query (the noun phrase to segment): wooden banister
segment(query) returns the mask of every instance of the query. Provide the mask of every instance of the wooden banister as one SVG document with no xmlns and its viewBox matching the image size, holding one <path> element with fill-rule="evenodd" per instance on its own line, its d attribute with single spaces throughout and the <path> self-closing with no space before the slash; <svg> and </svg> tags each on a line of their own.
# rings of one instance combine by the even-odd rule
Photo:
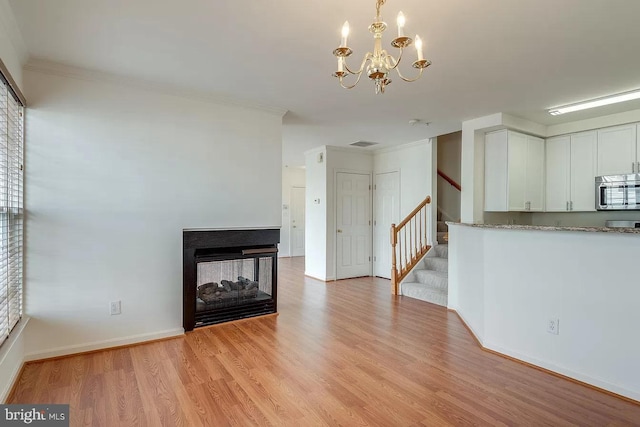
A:
<svg viewBox="0 0 640 427">
<path fill-rule="evenodd" d="M 461 186 L 455 181 L 446 174 L 439 169 L 437 169 L 437 175 L 441 177 L 451 185 L 459 191 L 461 191 Z"/>
<path fill-rule="evenodd" d="M 431 202 L 431 197 L 427 196 L 410 214 L 397 225 L 392 223 L 391 228 L 392 262 L 391 282 L 392 286 L 392 294 L 397 295 L 399 292 L 399 284 L 409 273 L 414 266 L 419 262 L 429 249 L 430 247 L 427 243 L 428 220 L 429 216 L 427 207 Z"/>
</svg>

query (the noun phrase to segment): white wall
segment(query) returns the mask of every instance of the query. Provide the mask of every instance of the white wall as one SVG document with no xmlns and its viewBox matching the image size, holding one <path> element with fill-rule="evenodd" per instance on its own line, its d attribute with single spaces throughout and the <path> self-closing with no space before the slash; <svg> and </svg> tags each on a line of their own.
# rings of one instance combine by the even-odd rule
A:
<svg viewBox="0 0 640 427">
<path fill-rule="evenodd" d="M 450 227 L 449 279 L 450 308 L 456 309 L 472 328 L 485 347 L 640 401 L 640 341 L 635 339 L 640 318 L 637 303 L 640 299 L 640 287 L 637 280 L 637 249 L 640 243 L 639 234 L 489 229 L 455 225 Z M 548 319 L 559 318 L 559 335 L 550 334 L 546 331 Z"/>
<path fill-rule="evenodd" d="M 403 218 L 407 215 L 427 196 L 432 194 L 432 153 L 430 140 L 425 140 L 391 149 L 382 150 L 375 153 L 374 160 L 374 173 L 376 174 L 394 171 L 400 171 L 400 217 Z"/>
<path fill-rule="evenodd" d="M 22 64 L 25 58 L 20 41 L 15 38 L 20 36 L 15 30 L 15 26 L 8 2 L 5 0 L 0 0 L 0 57 L 7 68 L 13 79 L 23 93 L 25 88 L 23 84 L 22 69 Z M 23 362 L 25 352 L 24 347 L 25 335 L 23 329 L 23 325 L 19 325 L 12 333 L 9 339 L 3 343 L 0 348 L 0 402 L 4 402 L 16 376 L 18 374 Z M 22 318 L 21 323 L 26 323 L 26 318 Z"/>
<path fill-rule="evenodd" d="M 192 227 L 279 226 L 281 219 L 281 116 L 257 110 L 174 96 L 128 86 L 28 71 L 24 75 L 30 107 L 27 115 L 26 184 L 27 228 L 26 251 L 26 311 L 32 318 L 28 330 L 27 350 L 31 359 L 182 333 L 182 229 Z M 122 316 L 109 316 L 109 301 L 122 300 Z"/>
<path fill-rule="evenodd" d="M 303 168 L 291 167 L 283 167 L 282 172 L 282 226 L 280 236 L 280 243 L 278 247 L 279 251 L 278 255 L 281 257 L 287 257 L 291 256 L 290 239 L 291 204 L 291 189 L 295 187 L 305 187 L 305 171 Z"/>
<path fill-rule="evenodd" d="M 327 262 L 326 258 L 327 234 L 327 178 L 326 159 L 327 151 L 325 146 L 305 152 L 305 172 L 306 176 L 305 207 L 305 274 L 321 280 L 327 280 Z"/>
<path fill-rule="evenodd" d="M 327 178 L 326 196 L 327 204 L 326 254 L 326 280 L 335 280 L 336 276 L 336 268 L 335 264 L 336 258 L 335 238 L 336 230 L 335 221 L 336 215 L 335 192 L 335 181 L 336 173 L 341 171 L 352 172 L 358 172 L 372 174 L 373 168 L 373 156 L 371 152 L 355 148 L 354 149 L 334 147 L 328 146 L 326 158 Z"/>
</svg>

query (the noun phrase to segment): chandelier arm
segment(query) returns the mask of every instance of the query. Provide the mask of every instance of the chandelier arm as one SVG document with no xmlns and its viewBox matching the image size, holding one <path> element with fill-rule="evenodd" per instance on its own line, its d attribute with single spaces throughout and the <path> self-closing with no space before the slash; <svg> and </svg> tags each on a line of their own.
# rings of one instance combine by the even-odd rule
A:
<svg viewBox="0 0 640 427">
<path fill-rule="evenodd" d="M 389 55 L 386 51 L 383 51 L 383 55 L 384 54 L 390 59 L 391 65 L 390 70 L 397 69 L 398 66 L 402 59 L 404 49 L 400 48 L 400 54 L 396 62 L 395 58 L 391 55 Z"/>
<path fill-rule="evenodd" d="M 396 71 L 401 79 L 407 82 L 413 82 L 418 80 L 421 76 L 423 72 L 424 68 L 419 68 L 419 72 L 417 76 L 416 77 L 411 79 L 407 78 L 404 77 L 401 73 L 399 68 L 396 68 Z"/>
<path fill-rule="evenodd" d="M 343 77 L 340 77 L 339 82 L 342 88 L 349 89 L 351 89 L 355 87 L 359 82 L 361 78 L 362 74 L 362 72 L 361 72 L 356 75 L 358 75 L 357 79 L 353 85 L 344 85 L 343 81 Z"/>
<path fill-rule="evenodd" d="M 345 59 L 344 64 L 344 66 L 347 71 L 351 74 L 356 75 L 361 75 L 364 69 L 366 63 L 371 57 L 371 53 L 368 52 L 365 56 L 361 64 L 359 71 L 355 72 L 350 69 L 347 65 Z"/>
</svg>

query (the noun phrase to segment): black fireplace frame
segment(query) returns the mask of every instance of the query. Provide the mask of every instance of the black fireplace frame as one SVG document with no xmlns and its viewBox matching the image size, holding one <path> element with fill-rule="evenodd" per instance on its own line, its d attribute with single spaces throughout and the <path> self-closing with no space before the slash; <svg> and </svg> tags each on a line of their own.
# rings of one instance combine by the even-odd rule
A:
<svg viewBox="0 0 640 427">
<path fill-rule="evenodd" d="M 277 246 L 280 240 L 280 229 L 264 228 L 266 229 L 232 229 L 228 230 L 208 229 L 183 229 L 183 327 L 185 331 L 191 331 L 195 328 L 245 318 L 269 314 L 277 312 Z M 202 312 L 196 312 L 197 275 L 197 263 L 210 260 L 227 260 L 266 257 L 273 257 L 272 268 L 272 286 L 271 299 L 267 301 L 246 302 L 240 305 L 222 308 L 214 307 L 210 310 Z"/>
</svg>

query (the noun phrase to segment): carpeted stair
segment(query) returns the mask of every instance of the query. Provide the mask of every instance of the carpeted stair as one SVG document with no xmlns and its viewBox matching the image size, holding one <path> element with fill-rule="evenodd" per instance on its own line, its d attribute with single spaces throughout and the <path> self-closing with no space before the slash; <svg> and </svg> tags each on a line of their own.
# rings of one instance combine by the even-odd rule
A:
<svg viewBox="0 0 640 427">
<path fill-rule="evenodd" d="M 421 263 L 405 280 L 400 287 L 400 291 L 401 295 L 422 300 L 446 307 L 448 298 L 448 244 L 440 244 L 431 248 Z"/>
</svg>

